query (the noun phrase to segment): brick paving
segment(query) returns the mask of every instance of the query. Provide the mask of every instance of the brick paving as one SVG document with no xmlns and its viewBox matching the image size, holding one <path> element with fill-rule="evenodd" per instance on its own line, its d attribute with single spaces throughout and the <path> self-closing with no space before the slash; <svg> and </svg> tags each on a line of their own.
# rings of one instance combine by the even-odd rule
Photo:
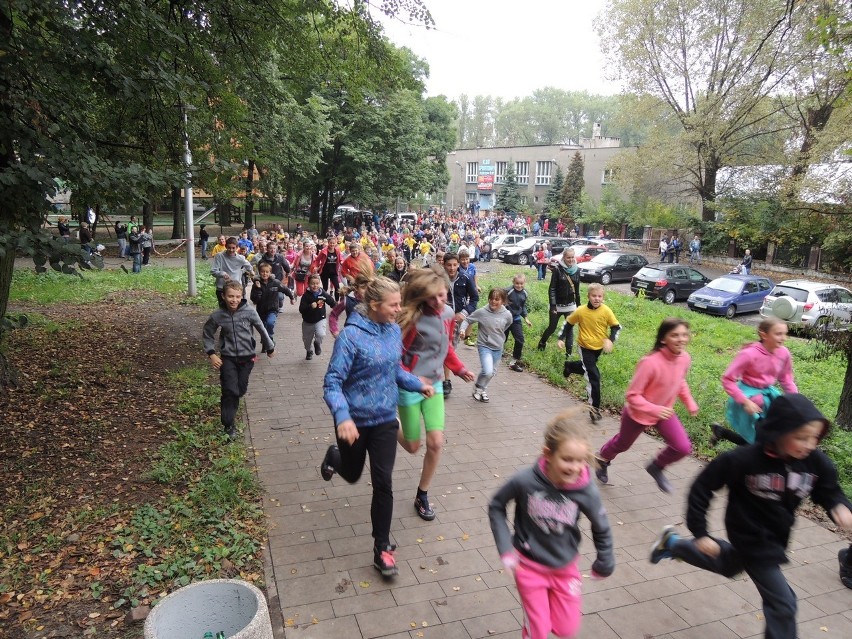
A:
<svg viewBox="0 0 852 639">
<path fill-rule="evenodd" d="M 470 397 L 472 386 L 458 380 L 447 404 L 447 442 L 438 472 L 429 493 L 438 517 L 429 523 L 416 516 L 413 504 L 425 446 L 414 456 L 399 448 L 394 474 L 395 506 L 391 535 L 396 544 L 400 576 L 385 582 L 372 566 L 369 472 L 352 486 L 336 476 L 326 484 L 316 470 L 333 436 L 331 417 L 322 399 L 322 381 L 333 345 L 330 337 L 321 356 L 305 362 L 297 312 L 287 304 L 278 324 L 278 349 L 274 360 L 258 359 L 247 396 L 248 435 L 264 490 L 263 502 L 270 530 L 265 560 L 270 606 L 278 639 L 377 639 L 499 639 L 520 637 L 521 609 L 512 578 L 502 570 L 488 524 L 487 505 L 493 491 L 517 470 L 534 462 L 541 447 L 543 426 L 552 415 L 576 402 L 563 390 L 548 385 L 533 374 L 511 372 L 503 365 L 489 387 L 490 403 L 481 405 Z M 614 576 L 596 582 L 588 578 L 594 548 L 586 521 L 580 566 L 584 576 L 584 621 L 579 637 L 601 639 L 735 639 L 762 637 L 763 622 L 758 594 L 746 576 L 731 580 L 670 560 L 654 566 L 646 560 L 651 545 L 663 524 L 676 524 L 683 533 L 684 496 L 702 464 L 690 457 L 667 471 L 678 491 L 672 496 L 661 493 L 643 468 L 662 444 L 644 434 L 632 449 L 618 457 L 609 470 L 611 485 L 601 487 L 614 535 L 617 565 Z M 803 517 L 797 520 L 785 573 L 799 597 L 799 638 L 852 637 L 852 592 L 838 580 L 836 553 L 847 544 L 837 535 Z M 607 415 L 592 433 L 597 447 L 619 427 L 616 418 Z M 710 517 L 713 530 L 721 532 L 724 500 L 716 499 Z M 459 354 L 472 370 L 479 370 L 475 349 L 461 346 Z"/>
</svg>

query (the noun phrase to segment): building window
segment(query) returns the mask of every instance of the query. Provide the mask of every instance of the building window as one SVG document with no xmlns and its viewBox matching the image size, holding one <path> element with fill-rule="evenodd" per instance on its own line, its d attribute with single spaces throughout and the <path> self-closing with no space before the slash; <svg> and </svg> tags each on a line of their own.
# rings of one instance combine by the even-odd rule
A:
<svg viewBox="0 0 852 639">
<path fill-rule="evenodd" d="M 516 168 L 517 184 L 529 184 L 529 162 L 516 162 Z"/>
<path fill-rule="evenodd" d="M 499 161 L 496 163 L 495 182 L 499 184 L 505 184 L 505 174 L 507 169 L 508 163 Z"/>
<path fill-rule="evenodd" d="M 551 175 L 552 161 L 536 161 L 536 168 L 535 185 L 550 185 L 551 179 Z"/>
<path fill-rule="evenodd" d="M 467 162 L 466 181 L 467 184 L 476 184 L 478 179 L 478 162 Z"/>
<path fill-rule="evenodd" d="M 478 200 L 478 194 L 475 192 L 467 192 L 466 195 L 466 202 L 472 202 Z"/>
<path fill-rule="evenodd" d="M 521 204 L 522 206 L 526 206 L 528 202 L 528 197 L 524 195 L 525 196 L 521 196 Z"/>
<path fill-rule="evenodd" d="M 609 184 L 614 182 L 615 176 L 615 169 L 607 168 L 603 170 L 602 184 Z"/>
</svg>

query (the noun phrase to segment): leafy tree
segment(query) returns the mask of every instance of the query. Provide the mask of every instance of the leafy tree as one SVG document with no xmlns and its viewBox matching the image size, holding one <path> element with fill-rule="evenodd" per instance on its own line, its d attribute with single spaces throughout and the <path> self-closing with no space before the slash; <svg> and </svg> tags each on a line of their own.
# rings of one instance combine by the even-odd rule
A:
<svg viewBox="0 0 852 639">
<path fill-rule="evenodd" d="M 585 182 L 584 177 L 584 163 L 582 155 L 577 150 L 569 163 L 561 193 L 560 202 L 560 207 L 570 215 L 576 217 L 579 212 L 579 206 Z"/>
<path fill-rule="evenodd" d="M 666 108 L 666 123 L 677 127 L 676 137 L 668 143 L 659 138 L 649 140 L 637 162 L 660 157 L 682 179 L 688 180 L 702 204 L 702 219 L 712 220 L 719 172 L 723 167 L 745 163 L 741 154 L 757 139 L 790 129 L 790 124 L 772 117 L 780 111 L 780 104 L 772 99 L 795 63 L 786 46 L 794 18 L 794 2 L 779 3 L 774 0 L 721 0 L 709 3 L 703 0 L 611 0 L 607 10 L 608 20 L 601 23 L 599 30 L 602 41 L 610 43 L 609 55 L 613 65 L 635 93 L 656 97 Z M 665 166 L 658 160 L 651 165 L 657 171 Z"/>
<path fill-rule="evenodd" d="M 561 166 L 557 164 L 555 173 L 551 184 L 546 196 L 543 207 L 543 211 L 546 215 L 559 217 L 564 213 L 561 206 L 561 194 L 565 179 Z"/>
<path fill-rule="evenodd" d="M 513 212 L 519 211 L 522 207 L 522 198 L 514 164 L 511 160 L 507 164 L 506 171 L 504 175 L 505 182 L 496 199 L 495 205 L 498 210 Z"/>
</svg>

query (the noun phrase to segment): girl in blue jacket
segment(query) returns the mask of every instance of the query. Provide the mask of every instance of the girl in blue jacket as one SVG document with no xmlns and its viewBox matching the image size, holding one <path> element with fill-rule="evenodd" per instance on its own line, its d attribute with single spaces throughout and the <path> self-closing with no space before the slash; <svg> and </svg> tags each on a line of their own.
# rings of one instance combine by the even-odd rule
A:
<svg viewBox="0 0 852 639">
<path fill-rule="evenodd" d="M 372 533 L 374 540 L 374 565 L 386 578 L 398 574 L 390 538 L 390 527 L 393 511 L 392 472 L 395 460 L 399 424 L 397 420 L 398 387 L 432 397 L 435 389 L 401 367 L 402 347 L 401 331 L 395 320 L 400 310 L 401 298 L 398 285 L 388 278 L 378 277 L 367 285 L 360 311 L 351 315 L 336 341 L 324 382 L 324 398 L 334 418 L 337 444 L 329 447 L 320 468 L 323 479 L 329 481 L 336 472 L 349 483 L 354 483 L 360 478 L 368 453 L 373 491 L 371 507 Z"/>
</svg>

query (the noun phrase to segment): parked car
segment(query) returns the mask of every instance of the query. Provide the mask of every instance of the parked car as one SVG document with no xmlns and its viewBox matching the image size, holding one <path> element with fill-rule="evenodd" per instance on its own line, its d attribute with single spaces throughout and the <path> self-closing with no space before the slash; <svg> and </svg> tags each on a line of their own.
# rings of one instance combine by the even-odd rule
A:
<svg viewBox="0 0 852 639">
<path fill-rule="evenodd" d="M 631 280 L 631 290 L 638 296 L 641 290 L 649 299 L 660 299 L 666 304 L 671 304 L 678 300 L 686 299 L 694 292 L 701 288 L 711 280 L 698 271 L 687 266 L 679 264 L 655 263 L 642 268 Z"/>
<path fill-rule="evenodd" d="M 517 264 L 524 266 L 534 262 L 534 258 L 533 254 L 536 247 L 543 242 L 547 242 L 550 249 L 553 254 L 560 254 L 565 247 L 569 246 L 569 242 L 566 238 L 550 237 L 527 237 L 520 242 L 513 246 L 503 247 L 497 250 L 499 259 L 506 263 Z"/>
<path fill-rule="evenodd" d="M 690 310 L 725 316 L 731 320 L 737 313 L 753 312 L 759 310 L 764 300 L 772 288 L 772 282 L 766 278 L 760 276 L 729 274 L 713 280 L 706 286 L 696 291 L 688 297 L 687 303 Z"/>
<path fill-rule="evenodd" d="M 581 281 L 597 281 L 605 285 L 615 281 L 628 281 L 641 269 L 649 263 L 643 255 L 631 253 L 610 252 L 608 251 L 593 257 L 590 261 L 578 264 Z"/>
<path fill-rule="evenodd" d="M 483 255 L 480 256 L 481 259 L 498 259 L 497 251 L 502 247 L 508 247 L 513 246 L 524 239 L 524 235 L 506 234 L 490 236 L 485 242 L 491 246 L 490 250 L 490 254 L 487 258 Z"/>
<path fill-rule="evenodd" d="M 811 328 L 832 327 L 848 329 L 852 324 L 852 292 L 841 286 L 804 280 L 786 280 L 776 285 L 765 298 L 760 309 L 761 317 L 777 317 L 784 320 L 790 328 Z"/>
<path fill-rule="evenodd" d="M 579 246 L 587 245 L 604 246 L 610 251 L 617 251 L 621 250 L 621 245 L 617 242 L 613 240 L 595 237 L 587 237 L 583 238 L 574 238 L 570 240 L 572 245 Z"/>
<path fill-rule="evenodd" d="M 576 262 L 581 263 L 589 261 L 595 256 L 599 254 L 608 251 L 606 247 L 598 245 L 573 245 L 572 247 L 574 250 Z M 554 259 L 558 259 L 559 255 L 554 255 Z"/>
</svg>

